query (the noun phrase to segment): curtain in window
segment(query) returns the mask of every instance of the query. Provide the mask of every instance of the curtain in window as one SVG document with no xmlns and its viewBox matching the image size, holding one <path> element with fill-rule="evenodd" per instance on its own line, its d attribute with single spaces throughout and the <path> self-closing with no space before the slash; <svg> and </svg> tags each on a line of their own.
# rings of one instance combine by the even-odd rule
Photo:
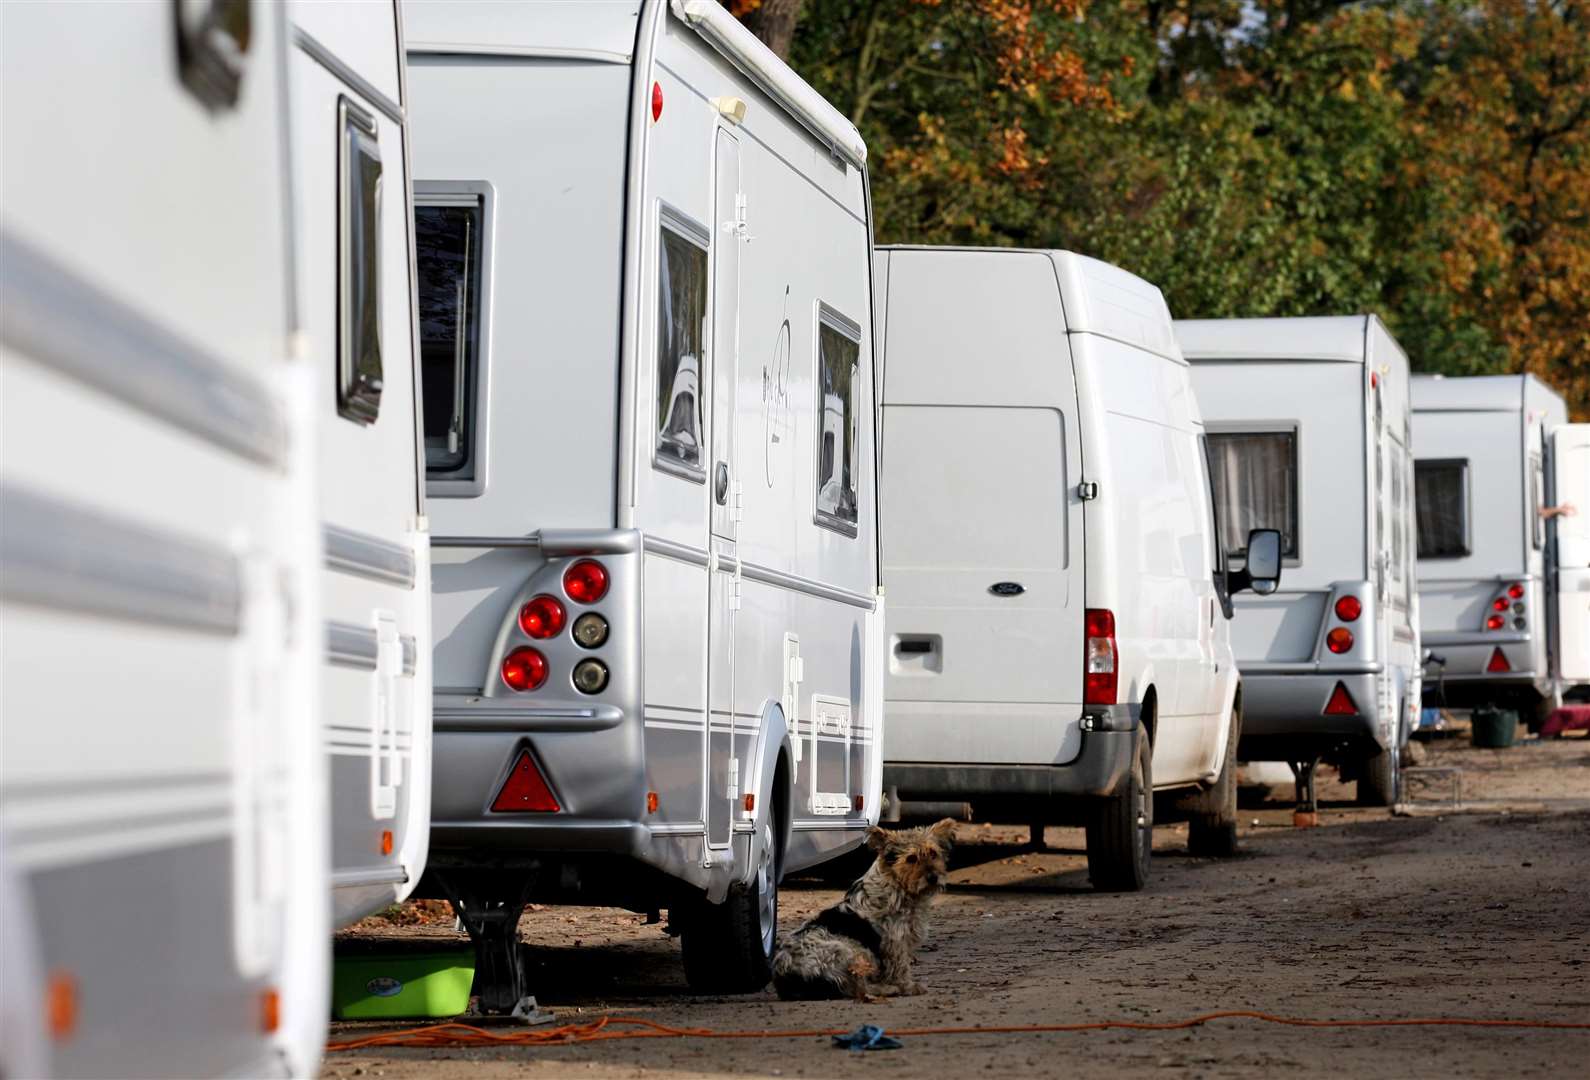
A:
<svg viewBox="0 0 1590 1080">
<path fill-rule="evenodd" d="M 1466 462 L 1417 462 L 1415 486 L 1417 557 L 1422 558 L 1450 558 L 1468 555 L 1466 491 Z"/>
<path fill-rule="evenodd" d="M 1225 548 L 1231 555 L 1244 555 L 1247 535 L 1254 528 L 1272 528 L 1281 531 L 1283 554 L 1289 558 L 1297 556 L 1296 439 L 1292 432 L 1268 433 L 1212 433 L 1208 435 L 1211 479 Z"/>
</svg>

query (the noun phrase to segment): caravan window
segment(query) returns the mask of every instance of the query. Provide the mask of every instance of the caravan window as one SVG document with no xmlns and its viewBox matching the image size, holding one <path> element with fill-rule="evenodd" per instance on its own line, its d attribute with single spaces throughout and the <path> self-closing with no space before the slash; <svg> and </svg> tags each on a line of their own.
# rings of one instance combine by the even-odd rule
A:
<svg viewBox="0 0 1590 1080">
<path fill-rule="evenodd" d="M 1284 557 L 1298 558 L 1298 472 L 1297 431 L 1283 431 L 1207 433 L 1207 448 L 1217 516 L 1225 549 L 1232 556 L 1245 556 L 1247 534 L 1255 528 L 1272 528 L 1281 531 Z"/>
<path fill-rule="evenodd" d="M 480 370 L 485 202 L 484 193 L 445 191 L 442 185 L 416 185 L 416 254 L 418 309 L 423 388 L 426 465 L 430 479 L 467 479 L 475 475 L 474 459 L 477 440 L 476 401 Z"/>
<path fill-rule="evenodd" d="M 818 523 L 855 535 L 858 518 L 857 482 L 859 474 L 859 393 L 860 327 L 825 306 L 818 309 L 817 422 L 816 517 Z"/>
<path fill-rule="evenodd" d="M 703 469 L 704 405 L 703 401 L 708 283 L 708 257 L 706 232 L 666 215 L 661 224 L 658 262 L 657 425 L 656 458 L 659 465 L 683 467 L 697 473 Z"/>
<path fill-rule="evenodd" d="M 380 327 L 380 219 L 382 168 L 375 118 L 345 97 L 339 100 L 339 116 L 342 134 L 339 158 L 340 211 L 339 220 L 339 292 L 338 409 L 341 416 L 368 425 L 378 418 L 383 382 Z"/>
<path fill-rule="evenodd" d="M 1469 538 L 1468 472 L 1469 464 L 1466 459 L 1428 459 L 1415 461 L 1415 507 L 1417 558 L 1424 559 L 1459 558 L 1471 554 Z"/>
</svg>

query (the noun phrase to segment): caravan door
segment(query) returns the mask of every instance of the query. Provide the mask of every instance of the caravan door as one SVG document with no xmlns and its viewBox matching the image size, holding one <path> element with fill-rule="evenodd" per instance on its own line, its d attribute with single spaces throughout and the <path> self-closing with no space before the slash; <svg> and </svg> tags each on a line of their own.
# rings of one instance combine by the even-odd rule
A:
<svg viewBox="0 0 1590 1080">
<path fill-rule="evenodd" d="M 734 698 L 734 622 L 740 583 L 736 541 L 741 485 L 737 470 L 735 412 L 737 386 L 740 265 L 745 199 L 741 190 L 740 145 L 729 131 L 719 128 L 715 134 L 714 234 L 710 240 L 713 256 L 710 346 L 710 495 L 707 768 L 705 816 L 709 846 L 718 847 L 729 844 L 733 801 L 737 796 L 740 782 L 733 758 Z"/>
<path fill-rule="evenodd" d="M 1560 676 L 1565 681 L 1590 682 L 1590 424 L 1571 424 L 1558 427 L 1552 435 L 1554 499 L 1557 506 L 1572 504 L 1577 512 L 1556 516 L 1557 623 Z"/>
</svg>

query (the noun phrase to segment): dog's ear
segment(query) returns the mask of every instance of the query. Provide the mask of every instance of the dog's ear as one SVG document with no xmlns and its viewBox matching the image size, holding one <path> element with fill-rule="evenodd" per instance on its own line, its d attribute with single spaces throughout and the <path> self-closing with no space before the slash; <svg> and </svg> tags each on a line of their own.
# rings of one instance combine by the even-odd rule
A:
<svg viewBox="0 0 1590 1080">
<path fill-rule="evenodd" d="M 931 826 L 928 831 L 935 841 L 946 848 L 953 843 L 954 832 L 957 822 L 950 818 L 945 818 Z"/>
<path fill-rule="evenodd" d="M 866 846 L 875 852 L 881 853 L 889 843 L 890 833 L 886 830 L 875 825 L 869 827 L 866 834 Z"/>
</svg>

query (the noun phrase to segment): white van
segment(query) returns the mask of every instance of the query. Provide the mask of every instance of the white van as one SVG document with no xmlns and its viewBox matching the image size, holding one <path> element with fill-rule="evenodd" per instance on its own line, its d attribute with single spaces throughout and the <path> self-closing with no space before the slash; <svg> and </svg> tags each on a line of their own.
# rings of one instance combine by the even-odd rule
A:
<svg viewBox="0 0 1590 1080">
<path fill-rule="evenodd" d="M 1300 801 L 1313 811 L 1312 770 L 1320 757 L 1335 761 L 1345 779 L 1356 779 L 1359 803 L 1386 807 L 1395 801 L 1400 758 L 1420 702 L 1420 650 L 1414 566 L 1413 487 L 1408 359 L 1384 326 L 1375 316 L 1177 321 L 1175 328 L 1205 414 L 1218 514 L 1226 544 L 1235 557 L 1244 530 L 1262 526 L 1281 530 L 1288 587 L 1240 601 L 1233 642 L 1246 687 L 1243 760 L 1286 760 L 1298 769 Z"/>
<path fill-rule="evenodd" d="M 1461 706 L 1501 704 L 1516 708 L 1532 723 L 1561 702 L 1565 690 L 1590 681 L 1590 484 L 1590 425 L 1569 425 L 1563 398 L 1533 375 L 1454 378 L 1432 375 L 1412 379 L 1418 571 L 1422 644 L 1435 655 L 1425 670 L 1424 697 L 1433 703 Z M 1566 503 L 1575 507 L 1575 514 L 1556 514 L 1546 508 Z"/>
<path fill-rule="evenodd" d="M 402 37 L 397 0 L 364 4 L 296 2 L 289 6 L 294 48 L 290 62 L 300 325 L 323 378 L 314 399 L 324 560 L 321 583 L 324 645 L 322 737 L 330 771 L 333 919 L 338 927 L 408 896 L 425 866 L 430 810 L 430 589 L 428 536 L 421 486 L 412 230 Z"/>
<path fill-rule="evenodd" d="M 913 803 L 968 802 L 979 819 L 1033 824 L 1086 822 L 1089 870 L 1096 889 L 1140 889 L 1148 874 L 1155 790 L 1183 789 L 1191 796 L 1193 849 L 1227 855 L 1235 849 L 1235 750 L 1245 699 L 1229 644 L 1230 594 L 1251 582 L 1228 576 L 1214 530 L 1199 410 L 1160 290 L 1118 268 L 1069 252 L 895 247 L 878 249 L 875 273 L 884 375 L 880 496 L 889 609 L 884 783 L 893 813 L 910 814 Z"/>
<path fill-rule="evenodd" d="M 870 225 L 865 150 L 856 130 L 713 1 L 562 5 L 407 3 L 414 128 L 429 503 L 433 515 L 436 745 L 431 880 L 458 908 L 478 947 L 477 986 L 486 1010 L 511 1010 L 525 992 L 513 932 L 525 901 L 597 903 L 670 914 L 693 987 L 751 991 L 769 980 L 779 877 L 855 847 L 878 814 L 881 638 L 874 486 Z"/>
<path fill-rule="evenodd" d="M 293 257 L 284 101 L 287 25 L 270 4 L 6 4 L 0 12 L 0 170 L 0 638 L 0 918 L 0 1073 L 9 1076 L 305 1076 L 317 1073 L 328 1004 L 325 764 L 318 743 L 319 543 L 311 401 L 323 386 L 321 371 L 294 350 Z"/>
</svg>

